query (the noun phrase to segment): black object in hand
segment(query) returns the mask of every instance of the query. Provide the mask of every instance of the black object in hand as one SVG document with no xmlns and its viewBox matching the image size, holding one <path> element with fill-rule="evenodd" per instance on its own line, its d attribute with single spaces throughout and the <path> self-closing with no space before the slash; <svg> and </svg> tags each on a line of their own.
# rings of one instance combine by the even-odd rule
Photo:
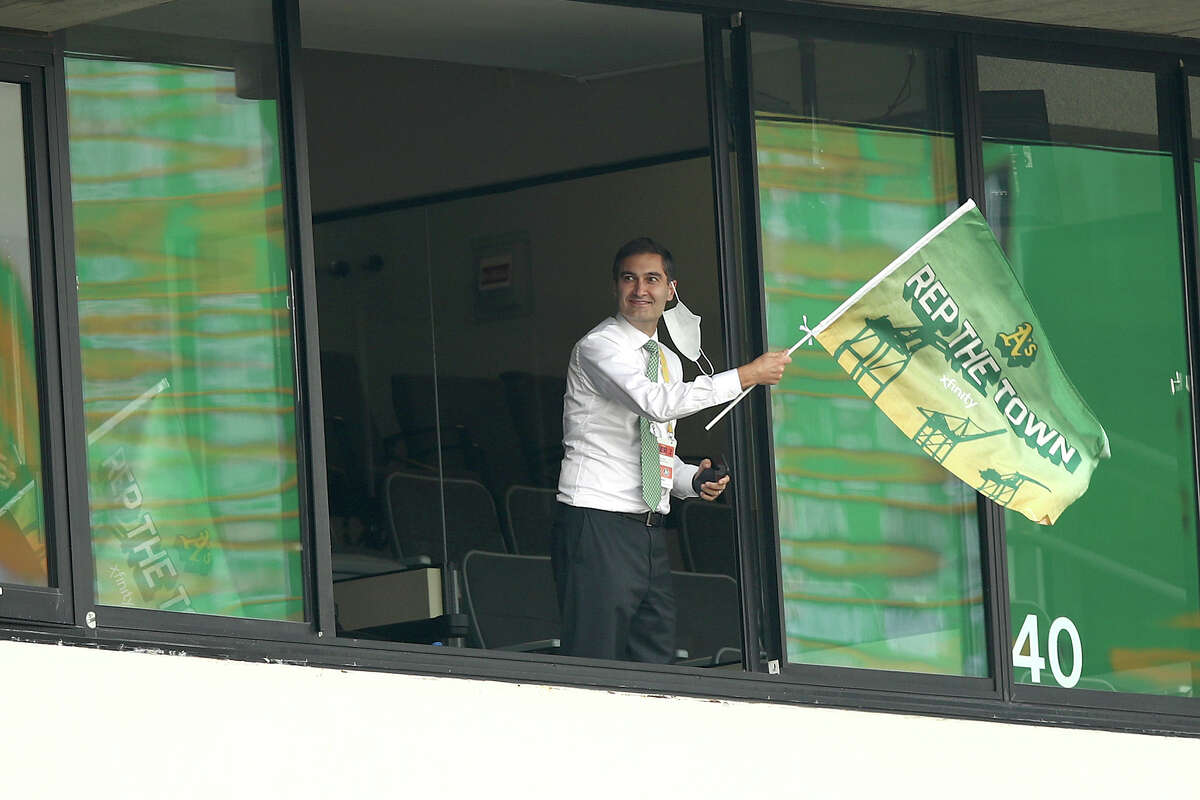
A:
<svg viewBox="0 0 1200 800">
<path fill-rule="evenodd" d="M 707 467 L 698 471 L 693 479 L 693 489 L 699 494 L 701 485 L 710 482 L 716 482 L 730 474 L 724 455 L 722 453 L 722 457 L 715 465 Z"/>
</svg>

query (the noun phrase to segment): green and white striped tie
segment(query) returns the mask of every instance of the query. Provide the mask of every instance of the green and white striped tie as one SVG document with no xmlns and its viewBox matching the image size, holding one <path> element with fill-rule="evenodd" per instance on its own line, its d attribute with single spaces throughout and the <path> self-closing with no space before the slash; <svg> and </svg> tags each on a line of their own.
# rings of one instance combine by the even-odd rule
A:
<svg viewBox="0 0 1200 800">
<path fill-rule="evenodd" d="M 649 510 L 657 511 L 662 495 L 662 487 L 660 473 L 659 449 L 657 440 L 651 429 L 650 421 L 644 417 L 639 417 L 639 425 L 641 444 L 642 493 Z M 646 369 L 646 377 L 653 382 L 659 382 L 659 357 L 658 342 L 649 339 L 643 347 L 648 353 Z"/>
</svg>

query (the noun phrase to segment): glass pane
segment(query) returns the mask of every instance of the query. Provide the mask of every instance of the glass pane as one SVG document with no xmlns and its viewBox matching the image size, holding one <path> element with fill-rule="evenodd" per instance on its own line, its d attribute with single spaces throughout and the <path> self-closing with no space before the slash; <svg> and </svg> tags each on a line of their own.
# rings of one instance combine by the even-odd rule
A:
<svg viewBox="0 0 1200 800">
<path fill-rule="evenodd" d="M 928 458 L 873 405 L 823 350 L 798 349 L 781 385 L 771 392 L 788 660 L 799 663 L 977 676 L 988 674 L 975 492 Z M 945 103 L 950 94 L 946 52 L 923 48 L 753 34 L 752 40 L 755 118 L 769 347 L 790 347 L 804 314 L 814 325 L 953 209 L 958 201 L 954 143 Z"/>
<path fill-rule="evenodd" d="M 38 396 L 30 240 L 26 185 L 26 159 L 22 86 L 10 83 L 0 83 L 0 185 L 7 189 L 0 193 L 0 583 L 46 586 L 48 582 L 46 539 L 43 515 L 41 441 L 38 414 Z"/>
<path fill-rule="evenodd" d="M 303 618 L 291 318 L 281 201 L 279 146 L 269 2 L 238 4 L 237 43 L 221 35 L 227 4 L 206 0 L 163 5 L 68 31 L 68 47 L 91 57 L 70 57 L 66 63 L 71 171 L 96 591 L 103 604 L 283 620 Z"/>
<path fill-rule="evenodd" d="M 335 580 L 403 569 L 422 557 L 442 563 L 440 498 L 407 509 L 403 517 L 414 535 L 406 540 L 392 535 L 388 494 L 399 479 L 388 480 L 393 472 L 416 476 L 415 486 L 425 489 L 439 477 L 438 433 L 458 443 L 455 430 L 439 431 L 436 415 L 433 350 L 425 210 L 416 208 L 314 223 L 318 305 L 321 324 L 321 361 L 333 571 Z M 451 466 L 471 457 L 471 452 L 455 449 Z M 378 271 L 364 268 L 372 258 L 380 262 Z M 404 342 L 400 347 L 380 347 L 378 342 Z M 355 623 L 348 618 L 343 621 L 359 634 Z"/>
<path fill-rule="evenodd" d="M 1193 696 L 1200 649 L 1192 422 L 1189 394 L 1181 382 L 1188 369 L 1173 158 L 1160 144 L 1153 74 L 981 57 L 978 68 L 982 95 L 987 214 L 1067 373 L 1106 428 L 1113 456 L 1096 470 L 1089 491 L 1051 527 L 1038 526 L 1011 512 L 1006 517 L 1014 658 L 1019 683 Z M 1046 660 L 1036 675 L 1030 668 L 1034 655 Z"/>
</svg>

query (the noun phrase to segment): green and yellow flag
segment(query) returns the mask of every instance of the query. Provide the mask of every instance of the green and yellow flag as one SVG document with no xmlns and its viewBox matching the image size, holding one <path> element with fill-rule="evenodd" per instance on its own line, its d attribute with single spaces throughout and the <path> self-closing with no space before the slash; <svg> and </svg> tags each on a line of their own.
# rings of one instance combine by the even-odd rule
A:
<svg viewBox="0 0 1200 800">
<path fill-rule="evenodd" d="M 1042 524 L 1052 524 L 1067 507 L 1087 490 L 1093 470 L 1110 452 L 1106 432 L 1071 383 L 1047 341 L 1041 325 L 992 232 L 972 201 L 968 201 L 901 255 L 812 330 L 813 336 L 874 402 L 923 452 L 995 502 Z"/>
</svg>

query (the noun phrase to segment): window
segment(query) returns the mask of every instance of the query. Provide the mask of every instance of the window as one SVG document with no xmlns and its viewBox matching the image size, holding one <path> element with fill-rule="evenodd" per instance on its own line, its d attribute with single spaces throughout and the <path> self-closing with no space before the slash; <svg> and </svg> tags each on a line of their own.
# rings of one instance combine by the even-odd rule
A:
<svg viewBox="0 0 1200 800">
<path fill-rule="evenodd" d="M 0 184 L 11 189 L 0 193 L 0 583 L 10 592 L 16 587 L 51 587 L 57 579 L 50 570 L 55 560 L 45 513 L 45 483 L 42 424 L 39 415 L 40 397 L 37 332 L 39 286 L 36 279 L 39 257 L 31 233 L 37 220 L 29 211 L 36 207 L 30 150 L 35 114 L 30 104 L 41 86 L 0 64 Z M 14 612 L 12 601 L 0 602 L 0 613 Z"/>
<path fill-rule="evenodd" d="M 68 30 L 66 70 L 71 176 L 92 540 L 97 601 L 103 605 L 277 620 L 304 619 L 297 483 L 294 383 L 289 280 L 281 208 L 282 196 L 270 3 L 243 2 L 230 14 L 223 4 L 189 0 L 126 14 Z"/>
<path fill-rule="evenodd" d="M 972 676 L 989 675 L 976 495 L 907 440 L 821 349 L 798 349 L 782 384 L 771 392 L 786 654 L 791 663 Z M 754 31 L 752 35 L 753 105 L 768 337 L 771 349 L 787 348 L 801 337 L 797 329 L 805 315 L 813 326 L 959 204 L 947 51 L 923 46 L 840 41 Z"/>
<path fill-rule="evenodd" d="M 1173 156 L 1159 129 L 1155 74 L 981 56 L 979 62 L 987 215 L 1034 307 L 1039 310 L 1055 353 L 1108 432 L 1113 456 L 1095 472 L 1089 491 L 1051 528 L 1040 527 L 1013 513 L 1005 514 L 1014 662 L 1018 683 L 1193 697 L 1196 691 L 1198 639 L 1197 554 L 1192 404 L 1183 377 L 1189 372 Z"/>
<path fill-rule="evenodd" d="M 619 245 L 642 234 L 661 240 L 675 255 L 681 297 L 704 320 L 704 348 L 717 370 L 724 369 L 701 23 L 691 15 L 540 0 L 523 6 L 528 13 L 516 28 L 501 5 L 473 8 L 468 19 L 455 2 L 417 20 L 407 13 L 306 0 L 301 3 L 321 338 L 333 553 L 340 626 L 346 636 L 510 648 L 560 637 L 549 553 L 562 451 L 562 417 L 567 363 L 573 344 L 616 308 L 610 264 Z M 740 610 L 731 506 L 690 501 L 674 503 L 667 530 L 679 617 L 678 649 L 694 664 L 741 661 Z M 723 429 L 709 435 L 698 417 L 679 421 L 680 456 L 692 463 L 729 452 Z M 357 613 L 360 604 L 413 580 L 420 586 L 416 607 L 393 607 L 390 617 Z M 455 612 L 464 614 L 465 630 L 451 626 Z M 685 360 L 684 378 L 698 371 Z"/>
</svg>

